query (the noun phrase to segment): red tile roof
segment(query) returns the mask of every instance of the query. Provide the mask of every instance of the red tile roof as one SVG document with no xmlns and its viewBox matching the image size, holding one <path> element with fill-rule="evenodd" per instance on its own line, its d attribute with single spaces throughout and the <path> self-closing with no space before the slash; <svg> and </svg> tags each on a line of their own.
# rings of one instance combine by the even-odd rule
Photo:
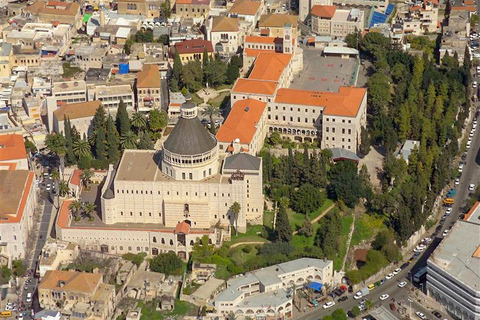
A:
<svg viewBox="0 0 480 320">
<path fill-rule="evenodd" d="M 194 39 L 190 40 L 186 40 L 175 44 L 175 48 L 178 52 L 180 54 L 202 53 L 203 53 L 205 48 L 206 48 L 208 53 L 214 52 L 213 51 L 213 47 L 211 42 L 206 40 L 198 39 Z"/>
<path fill-rule="evenodd" d="M 244 43 L 256 43 L 269 44 L 273 44 L 275 43 L 275 39 L 278 39 L 274 37 L 262 36 L 247 36 L 246 35 Z"/>
<path fill-rule="evenodd" d="M 1 211 L 6 211 L 1 214 L 2 218 L 0 223 L 17 223 L 21 221 L 23 214 L 31 189 L 35 175 L 34 172 L 25 170 L 11 171 L 2 170 L 2 179 L 6 182 L 17 184 L 14 190 L 8 190 L 8 188 L 12 188 L 12 184 L 7 185 L 0 185 L 0 194 L 2 194 L 2 199 L 0 199 Z M 3 201 L 7 201 L 9 203 L 4 203 Z M 14 181 L 9 180 L 14 178 Z"/>
<path fill-rule="evenodd" d="M 178 223 L 174 231 L 175 234 L 181 233 L 185 234 L 189 234 L 190 232 L 190 226 L 187 222 L 183 221 L 183 222 Z"/>
<path fill-rule="evenodd" d="M 264 112 L 267 103 L 252 99 L 247 99 L 238 101 L 235 103 L 224 124 L 220 128 L 216 136 L 218 141 L 230 143 L 231 142 L 238 138 L 242 144 L 249 144 L 252 140 L 257 129 L 257 126 Z"/>
<path fill-rule="evenodd" d="M 275 102 L 280 103 L 317 106 L 326 108 L 323 113 L 327 115 L 354 117 L 356 116 L 364 98 L 367 90 L 365 88 L 345 87 L 340 87 L 339 92 L 323 92 L 302 90 L 290 89 L 279 89 L 275 98 Z"/>
<path fill-rule="evenodd" d="M 328 5 L 314 5 L 311 10 L 311 14 L 318 17 L 328 19 L 332 19 L 335 14 L 336 10 L 336 6 Z"/>
<path fill-rule="evenodd" d="M 83 172 L 83 170 L 77 169 L 73 172 L 71 179 L 70 177 L 70 184 L 79 186 L 80 184 L 81 179 L 81 175 Z"/>
<path fill-rule="evenodd" d="M 143 67 L 142 71 L 140 71 L 137 75 L 137 88 L 160 88 L 161 84 L 160 76 L 160 72 L 158 66 L 153 64 L 144 64 Z"/>
<path fill-rule="evenodd" d="M 477 208 L 479 206 L 480 202 L 477 201 L 468 212 L 465 216 L 464 215 L 463 221 L 468 221 Z"/>
<path fill-rule="evenodd" d="M 23 159 L 27 159 L 27 154 L 24 142 L 23 136 L 18 134 L 9 134 L 5 135 L 0 135 L 0 161 L 5 161 Z"/>
<path fill-rule="evenodd" d="M 241 78 L 243 79 L 238 79 L 234 86 L 232 90 L 233 93 L 247 93 L 265 95 L 273 95 L 278 85 L 278 82 L 266 81 L 249 79 L 245 79 Z"/>
<path fill-rule="evenodd" d="M 286 67 L 289 63 L 293 55 L 277 53 L 269 52 L 266 53 L 260 53 L 254 63 L 254 67 L 248 78 L 251 79 L 261 80 L 278 81 Z"/>
</svg>

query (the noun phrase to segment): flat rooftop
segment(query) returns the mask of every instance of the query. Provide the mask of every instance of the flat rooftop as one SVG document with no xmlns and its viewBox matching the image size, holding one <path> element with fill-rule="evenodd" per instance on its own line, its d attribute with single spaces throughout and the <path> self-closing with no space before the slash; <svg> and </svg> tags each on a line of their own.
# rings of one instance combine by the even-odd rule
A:
<svg viewBox="0 0 480 320">
<path fill-rule="evenodd" d="M 430 257 L 429 261 L 437 266 L 467 286 L 469 286 L 476 291 L 480 291 L 480 219 L 479 221 L 480 208 L 477 212 L 471 215 L 469 221 L 457 221 L 445 239 L 440 244 Z"/>
</svg>

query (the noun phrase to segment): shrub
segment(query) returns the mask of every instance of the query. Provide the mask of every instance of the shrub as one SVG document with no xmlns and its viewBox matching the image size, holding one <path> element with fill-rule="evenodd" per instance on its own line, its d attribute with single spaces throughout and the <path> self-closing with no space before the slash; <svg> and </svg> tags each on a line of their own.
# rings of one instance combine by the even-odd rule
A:
<svg viewBox="0 0 480 320">
<path fill-rule="evenodd" d="M 250 253 L 252 251 L 252 247 L 248 245 L 247 245 L 243 247 L 242 250 L 244 253 Z"/>
</svg>

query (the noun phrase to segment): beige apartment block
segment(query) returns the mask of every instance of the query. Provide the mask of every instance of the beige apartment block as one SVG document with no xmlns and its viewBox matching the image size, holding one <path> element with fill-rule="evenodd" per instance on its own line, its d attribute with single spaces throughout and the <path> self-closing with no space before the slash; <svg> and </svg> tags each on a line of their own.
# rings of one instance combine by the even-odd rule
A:
<svg viewBox="0 0 480 320">
<path fill-rule="evenodd" d="M 52 95 L 57 103 L 62 102 L 67 104 L 72 103 L 76 103 L 83 102 L 87 101 L 86 96 L 86 82 L 83 80 L 75 80 L 73 81 L 68 81 L 54 82 L 52 86 Z"/>
<path fill-rule="evenodd" d="M 242 41 L 241 33 L 239 31 L 239 21 L 237 18 L 223 17 L 213 17 L 208 20 L 209 25 L 207 31 L 207 38 L 214 46 L 216 52 L 227 55 L 236 53 Z"/>
<path fill-rule="evenodd" d="M 79 250 L 79 246 L 76 244 L 64 241 L 53 239 L 49 239 L 46 243 L 42 250 L 38 266 L 38 272 L 41 279 L 47 271 L 52 271 L 57 270 L 60 266 L 64 265 L 68 265 L 69 263 L 73 263 L 78 256 Z"/>
<path fill-rule="evenodd" d="M 71 125 L 76 127 L 77 131 L 81 137 L 87 136 L 91 133 L 93 129 L 92 125 L 92 121 L 97 109 L 101 106 L 101 102 L 97 100 L 98 101 L 93 101 L 78 103 L 69 104 L 62 106 L 53 112 L 53 131 L 64 134 L 64 121 L 68 118 L 70 121 Z"/>
<path fill-rule="evenodd" d="M 137 74 L 136 86 L 137 98 L 137 110 L 141 112 L 147 112 L 154 108 L 159 109 L 161 108 L 161 86 L 160 73 L 158 65 L 152 64 L 143 65 L 142 71 Z"/>
<path fill-rule="evenodd" d="M 148 18 L 160 17 L 161 5 L 164 1 L 160 0 L 118 0 L 118 14 L 124 14 L 141 15 Z"/>
<path fill-rule="evenodd" d="M 91 86 L 89 84 L 88 92 L 89 100 L 96 100 L 100 101 L 102 105 L 108 113 L 114 117 L 116 115 L 119 105 L 120 101 L 123 101 L 126 105 L 128 111 L 133 112 L 135 104 L 135 99 L 133 90 L 130 84 L 124 83 L 126 84 L 114 84 Z"/>
<path fill-rule="evenodd" d="M 364 25 L 364 15 L 363 11 L 356 9 L 343 10 L 338 8 L 335 6 L 316 5 L 312 7 L 311 14 L 311 24 L 312 32 L 319 35 L 338 37 L 343 37 L 358 30 L 362 30 Z"/>
<path fill-rule="evenodd" d="M 210 10 L 210 4 L 211 6 L 210 0 L 176 0 L 175 5 L 175 11 L 176 15 L 187 17 L 195 18 L 202 17 L 207 18 Z"/>
<path fill-rule="evenodd" d="M 294 31 L 291 39 L 296 39 L 299 34 L 300 36 L 300 31 L 297 27 L 298 16 L 294 15 L 284 14 L 275 14 L 271 13 L 273 14 L 261 15 L 259 22 L 259 29 L 268 31 L 267 36 L 274 37 L 284 38 L 284 34 L 285 26 L 289 25 Z"/>
</svg>

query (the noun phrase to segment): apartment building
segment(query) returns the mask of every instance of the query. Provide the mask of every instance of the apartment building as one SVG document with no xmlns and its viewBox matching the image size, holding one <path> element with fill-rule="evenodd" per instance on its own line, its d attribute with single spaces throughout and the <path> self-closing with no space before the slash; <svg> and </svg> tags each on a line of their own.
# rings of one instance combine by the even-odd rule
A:
<svg viewBox="0 0 480 320">
<path fill-rule="evenodd" d="M 208 17 L 210 9 L 210 0 L 175 0 L 175 11 L 176 15 L 177 15 L 189 18 L 198 18 L 202 17 L 204 18 Z"/>
<path fill-rule="evenodd" d="M 478 272 L 480 268 L 480 203 L 477 201 L 463 219 L 456 222 L 448 234 L 439 245 L 427 261 L 427 282 L 426 284 L 428 295 L 433 298 L 452 314 L 455 318 L 463 320 L 476 320 L 480 319 L 480 289 L 478 285 L 480 282 L 480 276 Z"/>
<path fill-rule="evenodd" d="M 228 13 L 232 17 L 234 17 L 251 23 L 252 27 L 255 27 L 260 17 L 265 11 L 265 6 L 262 1 L 250 0 L 239 0 L 234 2 Z"/>
<path fill-rule="evenodd" d="M 39 50 L 24 48 L 20 45 L 13 45 L 12 67 L 38 67 L 40 64 L 40 60 L 41 56 L 40 55 Z"/>
<path fill-rule="evenodd" d="M 41 120 L 41 113 L 44 102 L 40 97 L 24 97 L 22 100 L 22 105 L 27 115 L 31 118 L 35 120 L 40 122 Z"/>
<path fill-rule="evenodd" d="M 107 55 L 108 47 L 104 46 L 95 45 L 84 46 L 86 45 L 82 45 L 76 47 L 68 53 L 72 56 L 72 62 L 83 70 L 87 70 L 91 68 L 101 68 L 103 64 L 104 57 Z"/>
<path fill-rule="evenodd" d="M 299 0 L 299 16 L 298 18 L 300 22 L 306 23 L 307 17 L 308 17 L 313 6 L 320 5 L 329 6 L 333 5 L 332 0 Z"/>
<path fill-rule="evenodd" d="M 231 55 L 236 53 L 241 43 L 243 43 L 241 34 L 239 31 L 239 21 L 237 18 L 233 18 L 224 16 L 218 17 L 212 17 L 208 20 L 207 33 L 207 40 L 211 42 L 215 47 L 215 52 L 227 55 Z"/>
<path fill-rule="evenodd" d="M 135 105 L 135 99 L 134 92 L 131 85 L 126 83 L 124 84 L 113 84 L 103 85 L 89 86 L 88 91 L 89 101 L 95 100 L 100 101 L 101 104 L 109 114 L 115 117 L 120 101 L 123 101 L 126 105 L 127 109 L 129 113 L 133 112 Z"/>
<path fill-rule="evenodd" d="M 103 283 L 102 275 L 84 272 L 49 270 L 45 274 L 38 286 L 38 296 L 40 307 L 44 309 L 49 309 L 59 311 L 65 316 L 70 315 L 70 318 L 107 320 L 112 317 L 116 306 L 115 291 L 115 286 L 110 284 Z"/>
<path fill-rule="evenodd" d="M 286 14 L 280 14 L 270 13 L 272 14 L 262 15 L 260 18 L 258 26 L 260 30 L 264 30 L 269 34 L 262 34 L 267 36 L 274 37 L 284 38 L 285 25 L 289 25 L 294 31 L 291 35 L 291 38 L 286 40 L 296 39 L 299 34 L 300 36 L 300 31 L 297 26 L 298 16 L 294 15 Z"/>
<path fill-rule="evenodd" d="M 470 35 L 470 21 L 469 23 L 470 11 L 465 7 L 461 7 L 457 10 L 451 10 L 448 20 L 448 25 L 442 27 L 442 34 L 439 52 L 442 60 L 447 52 L 452 57 L 456 52 L 459 62 L 463 63 L 465 53 L 465 49 L 468 44 L 468 39 Z"/>
<path fill-rule="evenodd" d="M 142 112 L 147 112 L 154 108 L 161 109 L 162 105 L 161 106 L 162 93 L 161 86 L 160 73 L 158 65 L 144 65 L 142 71 L 137 74 L 136 86 L 137 102 L 137 111 Z"/>
<path fill-rule="evenodd" d="M 187 40 L 175 43 L 174 47 L 176 52 L 178 52 L 183 65 L 191 61 L 202 61 L 204 52 L 206 50 L 209 57 L 214 57 L 214 52 L 212 42 L 207 40 L 199 39 L 194 39 L 190 40 Z"/>
<path fill-rule="evenodd" d="M 119 14 L 140 15 L 148 18 L 152 18 L 159 17 L 161 10 L 161 6 L 164 1 L 158 0 L 119 0 L 118 3 L 118 10 L 117 8 Z"/>
<path fill-rule="evenodd" d="M 23 136 L 20 134 L 0 134 L 0 170 L 28 170 L 29 168 L 27 159 L 27 155 L 24 142 Z M 5 124 L 6 129 L 13 129 L 6 126 Z"/>
<path fill-rule="evenodd" d="M 364 22 L 364 12 L 358 9 L 350 9 L 346 10 L 340 9 L 335 6 L 316 5 L 311 8 L 311 28 L 312 32 L 319 35 L 337 37 L 344 37 L 359 30 L 363 30 Z"/>
<path fill-rule="evenodd" d="M 248 152 L 253 155 L 258 154 L 262 147 L 267 133 L 267 128 L 266 124 L 267 116 L 266 109 L 267 103 L 251 99 L 247 99 L 238 101 L 234 104 L 225 122 L 220 127 L 217 133 L 216 137 L 219 143 L 219 148 L 220 152 L 238 153 L 239 152 Z"/>
<path fill-rule="evenodd" d="M 54 271 L 58 269 L 63 265 L 65 266 L 71 263 L 73 263 L 78 256 L 79 252 L 79 246 L 76 244 L 68 242 L 55 239 L 48 239 L 44 246 L 40 255 L 37 272 L 42 279 L 47 271 Z"/>
<path fill-rule="evenodd" d="M 13 260 L 24 259 L 28 249 L 27 244 L 28 235 L 33 225 L 33 217 L 35 213 L 36 198 L 34 172 L 22 169 L 15 170 L 14 165 L 6 170 L 0 170 L 0 265 L 6 265 L 10 267 Z M 14 151 L 19 153 L 25 151 L 24 146 L 21 152 L 22 147 L 16 147 Z M 0 153 L 0 159 L 5 159 Z M 26 159 L 26 153 L 24 155 Z"/>
<path fill-rule="evenodd" d="M 57 1 L 53 2 L 37 1 L 32 4 L 26 7 L 24 10 L 32 15 L 36 17 L 39 22 L 45 22 L 50 23 L 56 21 L 65 24 L 69 24 L 74 26 L 75 31 L 81 28 L 82 24 L 82 19 L 80 11 L 80 5 L 77 3 L 61 2 Z"/>
<path fill-rule="evenodd" d="M 60 107 L 53 112 L 53 131 L 64 134 L 64 121 L 68 118 L 70 121 L 71 125 L 76 127 L 77 131 L 80 135 L 80 137 L 87 136 L 91 133 L 93 129 L 92 125 L 92 121 L 97 109 L 101 106 L 101 102 L 97 100 L 93 101 L 78 103 L 68 104 Z"/>
<path fill-rule="evenodd" d="M 12 44 L 8 43 L 1 43 L 0 48 L 0 77 L 9 77 L 11 73 L 11 71 L 13 64 L 13 55 Z"/>
<path fill-rule="evenodd" d="M 83 102 L 87 101 L 86 96 L 86 82 L 83 80 L 72 80 L 74 81 L 69 81 L 53 82 L 52 87 L 52 95 L 57 103 L 60 102 L 66 103 L 66 104 Z"/>
<path fill-rule="evenodd" d="M 233 277 L 227 281 L 227 288 L 218 295 L 212 302 L 215 308 L 215 313 L 221 317 L 227 317 L 231 312 L 235 314 L 247 315 L 251 314 L 264 318 L 279 318 L 286 319 L 292 317 L 293 307 L 293 299 L 294 291 L 308 283 L 314 282 L 329 286 L 333 285 L 333 262 L 330 260 L 324 260 L 308 258 L 301 258 L 296 260 L 275 265 L 257 270 Z"/>
<path fill-rule="evenodd" d="M 367 90 L 363 88 L 345 87 L 340 87 L 339 92 L 323 92 L 289 89 L 280 89 L 276 94 L 274 102 L 269 104 L 267 122 L 270 132 L 277 131 L 298 141 L 321 141 L 321 148 L 340 148 L 356 152 L 361 142 L 361 131 L 366 125 Z"/>
<path fill-rule="evenodd" d="M 397 15 L 397 19 L 403 26 L 403 30 L 405 34 L 420 35 L 430 33 L 438 32 L 440 25 L 438 19 L 438 8 L 439 4 L 437 0 L 424 0 L 421 5 L 410 5 L 407 12 L 401 12 Z"/>
</svg>

